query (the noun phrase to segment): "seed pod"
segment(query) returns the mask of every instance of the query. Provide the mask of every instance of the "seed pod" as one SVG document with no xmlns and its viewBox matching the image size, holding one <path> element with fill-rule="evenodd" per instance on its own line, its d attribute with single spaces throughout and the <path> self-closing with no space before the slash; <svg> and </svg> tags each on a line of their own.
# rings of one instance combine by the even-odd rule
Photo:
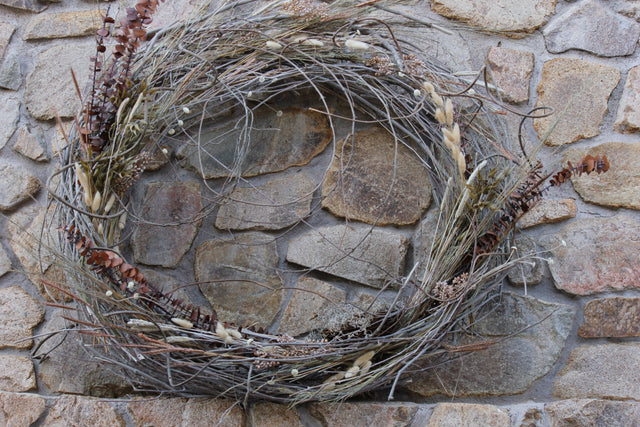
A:
<svg viewBox="0 0 640 427">
<path fill-rule="evenodd" d="M 187 320 L 180 318 L 172 318 L 171 321 L 175 324 L 179 326 L 184 328 L 189 329 L 193 328 L 193 323 Z"/>
</svg>

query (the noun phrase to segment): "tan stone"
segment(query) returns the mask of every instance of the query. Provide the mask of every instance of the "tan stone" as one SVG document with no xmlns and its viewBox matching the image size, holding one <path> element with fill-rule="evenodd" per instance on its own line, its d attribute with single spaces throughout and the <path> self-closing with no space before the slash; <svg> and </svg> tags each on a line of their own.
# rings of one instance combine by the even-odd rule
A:
<svg viewBox="0 0 640 427">
<path fill-rule="evenodd" d="M 31 338 L 33 328 L 43 320 L 45 312 L 43 306 L 20 287 L 16 286 L 11 286 L 6 288 L 0 289 L 0 347 L 29 348 L 32 346 L 33 342 Z"/>
<path fill-rule="evenodd" d="M 492 1 L 472 0 L 433 0 L 431 6 L 433 11 L 448 18 L 459 20 L 484 30 L 497 31 L 510 37 L 520 38 L 542 26 L 555 11 L 557 0 L 533 0 L 524 2 L 516 0 L 496 0 Z"/>
<path fill-rule="evenodd" d="M 618 106 L 616 120 L 614 126 L 615 130 L 621 133 L 631 133 L 640 131 L 640 66 L 636 66 L 629 71 L 625 84 L 624 90 Z"/>
<path fill-rule="evenodd" d="M 567 199 L 557 200 L 543 199 L 538 202 L 525 214 L 521 218 L 517 224 L 519 228 L 524 229 L 538 225 L 559 222 L 576 216 L 577 212 L 577 208 L 574 199 Z"/>
<path fill-rule="evenodd" d="M 251 406 L 249 414 L 250 422 L 252 426 L 269 427 L 304 427 L 295 409 L 291 409 L 284 405 L 264 402 L 266 403 L 258 403 Z"/>
<path fill-rule="evenodd" d="M 48 414 L 42 425 L 46 427 L 90 426 L 93 427 L 125 427 L 125 422 L 112 405 L 105 401 L 78 396 L 63 396 L 58 398 Z"/>
<path fill-rule="evenodd" d="M 357 427 L 386 426 L 384 427 L 399 427 L 409 425 L 413 417 L 418 409 L 417 405 L 407 404 L 363 403 L 342 403 L 338 404 L 312 404 L 308 406 L 309 413 L 314 417 L 319 420 L 322 426 L 331 427 L 340 427 L 344 426 Z"/>
<path fill-rule="evenodd" d="M 234 401 L 222 399 L 201 399 L 172 398 L 168 399 L 133 400 L 126 406 L 133 419 L 136 427 L 161 426 L 183 427 L 202 426 L 235 427 L 245 425 L 245 414 Z"/>
<path fill-rule="evenodd" d="M 0 149 L 2 149 L 13 135 L 16 129 L 20 116 L 19 109 L 20 105 L 20 101 L 14 98 L 4 99 L 0 98 Z"/>
<path fill-rule="evenodd" d="M 609 96 L 620 80 L 620 72 L 617 68 L 588 61 L 571 58 L 558 58 L 545 62 L 541 78 L 537 91 L 539 96 L 535 107 L 552 107 L 555 113 L 548 117 L 534 120 L 534 128 L 541 139 L 546 137 L 545 144 L 552 146 L 556 146 L 574 142 L 584 138 L 589 138 L 600 134 L 600 129 L 607 107 Z"/>
<path fill-rule="evenodd" d="M 36 380 L 33 363 L 28 357 L 18 356 L 10 356 L 0 355 L 0 390 L 12 392 L 22 392 L 31 390 L 36 388 Z"/>
<path fill-rule="evenodd" d="M 498 47 L 490 47 L 487 57 L 487 61 L 493 77 L 495 85 L 502 90 L 503 99 L 509 102 L 518 103 L 529 101 L 529 85 L 533 70 L 534 62 L 534 55 L 530 52 L 523 51 Z"/>
<path fill-rule="evenodd" d="M 44 412 L 46 403 L 44 398 L 36 395 L 30 394 L 0 392 L 0 425 L 9 427 L 28 426 L 32 425 L 40 416 Z"/>
<path fill-rule="evenodd" d="M 94 35 L 97 30 L 103 26 L 102 18 L 106 13 L 106 9 L 95 9 L 88 11 L 77 11 L 69 12 L 40 14 L 32 17 L 26 26 L 23 37 L 25 40 L 50 39 Z"/>
<path fill-rule="evenodd" d="M 0 61 L 2 61 L 6 49 L 15 30 L 15 26 L 8 23 L 0 22 Z"/>
<path fill-rule="evenodd" d="M 75 124 L 74 121 L 67 120 L 62 122 L 62 129 L 59 122 L 55 127 L 55 132 L 54 136 L 51 140 L 50 147 L 52 153 L 54 157 L 59 157 L 60 153 L 63 149 L 69 145 L 69 133 Z"/>
<path fill-rule="evenodd" d="M 584 174 L 580 176 L 573 176 L 571 180 L 575 189 L 582 198 L 588 202 L 611 207 L 618 207 L 634 209 L 640 209 L 640 176 L 637 165 L 640 160 L 640 143 L 636 142 L 630 143 L 608 142 L 587 149 L 576 149 L 567 151 L 564 156 L 565 162 L 570 161 L 574 164 L 578 163 L 587 153 L 593 156 L 607 156 L 611 166 L 608 172 L 601 174 Z"/>
<path fill-rule="evenodd" d="M 327 325 L 331 314 L 335 314 L 331 309 L 335 308 L 339 309 L 346 300 L 346 292 L 343 290 L 325 282 L 315 279 L 307 277 L 303 277 L 296 283 L 296 289 L 291 296 L 288 304 L 285 309 L 279 325 L 279 332 L 295 336 L 308 332 L 315 329 L 321 329 Z"/>
<path fill-rule="evenodd" d="M 640 400 L 640 381 L 638 381 L 638 373 L 640 369 L 640 344 L 635 343 L 622 344 L 583 345 L 573 349 L 568 361 L 556 377 L 553 384 L 553 395 L 560 398 L 604 398 L 614 400 Z"/>
<path fill-rule="evenodd" d="M 12 266 L 11 261 L 8 256 L 4 249 L 0 246 L 0 277 L 10 271 L 11 267 Z"/>
<path fill-rule="evenodd" d="M 502 409 L 492 405 L 487 405 L 460 403 L 440 403 L 436 405 L 426 427 L 443 427 L 476 426 L 509 427 L 511 423 L 508 412 Z"/>
<path fill-rule="evenodd" d="M 338 142 L 333 159 L 322 185 L 323 206 L 335 215 L 375 225 L 404 225 L 416 223 L 431 202 L 431 187 L 427 169 L 414 152 L 400 142 L 395 142 L 393 137 L 386 129 L 375 128 L 362 132 L 356 132 L 353 138 L 347 137 Z"/>
<path fill-rule="evenodd" d="M 12 164 L 4 163 L 0 163 L 0 211 L 4 211 L 12 209 L 35 194 L 40 189 L 40 183 L 36 177 L 30 173 L 25 168 Z"/>
<path fill-rule="evenodd" d="M 545 404 L 545 409 L 550 427 L 602 426 L 605 427 L 626 427 L 638 425 L 631 420 L 640 420 L 640 403 L 636 402 L 624 402 L 607 400 L 591 399 L 570 399 Z"/>
<path fill-rule="evenodd" d="M 578 333 L 581 337 L 588 338 L 598 338 L 605 337 L 609 338 L 624 337 L 635 337 L 640 336 L 640 298 L 613 297 L 588 301 L 584 306 L 583 323 L 578 329 Z"/>
<path fill-rule="evenodd" d="M 32 134 L 26 126 L 23 126 L 20 130 L 17 140 L 13 147 L 15 151 L 30 159 L 41 162 L 49 160 L 49 158 L 37 137 Z"/>
</svg>

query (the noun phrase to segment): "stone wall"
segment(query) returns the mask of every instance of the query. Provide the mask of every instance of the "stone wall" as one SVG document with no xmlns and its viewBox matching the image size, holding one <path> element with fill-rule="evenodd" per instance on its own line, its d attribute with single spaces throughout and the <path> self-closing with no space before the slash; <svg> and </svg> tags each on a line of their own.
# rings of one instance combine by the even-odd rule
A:
<svg viewBox="0 0 640 427">
<path fill-rule="evenodd" d="M 56 169 L 56 155 L 64 140 L 54 121 L 56 114 L 68 125 L 79 104 L 68 69 L 72 66 L 79 81 L 86 81 L 93 44 L 91 35 L 101 24 L 99 16 L 109 4 L 70 0 L 48 3 L 35 0 L 0 0 L 0 257 L 0 425 L 208 425 L 221 418 L 220 425 L 398 426 L 483 425 L 502 426 L 627 425 L 640 418 L 640 298 L 635 290 L 640 284 L 640 179 L 633 166 L 640 157 L 640 71 L 638 50 L 640 2 L 635 0 L 567 1 L 454 0 L 406 1 L 400 6 L 417 16 L 444 24 L 461 20 L 480 31 L 457 30 L 451 35 L 434 31 L 422 39 L 426 49 L 460 73 L 471 78 L 486 63 L 508 107 L 523 112 L 542 105 L 554 107 L 558 115 L 525 126 L 528 140 L 546 139 L 540 158 L 553 169 L 588 152 L 608 155 L 612 170 L 601 176 L 584 176 L 546 198 L 523 218 L 516 246 L 520 252 L 545 251 L 509 274 L 502 305 L 477 324 L 478 331 L 498 343 L 415 378 L 394 402 L 385 402 L 383 394 L 338 405 L 313 404 L 294 409 L 262 402 L 243 409 L 227 400 L 129 398 L 130 387 L 97 362 L 87 360 L 78 344 L 61 336 L 42 342 L 41 334 L 65 328 L 65 321 L 55 307 L 44 305 L 53 296 L 19 272 L 36 266 L 25 232 L 39 233 L 37 217 L 44 211 L 47 178 Z M 240 237 L 232 242 L 204 240 L 197 230 L 243 230 L 246 241 L 266 241 L 260 248 L 264 268 L 254 268 L 246 277 L 283 287 L 293 279 L 279 277 L 267 263 L 288 263 L 324 271 L 326 276 L 295 277 L 296 290 L 319 289 L 336 301 L 364 304 L 386 277 L 356 264 L 324 263 L 308 252 L 314 235 L 300 231 L 283 247 L 268 243 L 272 232 L 297 223 L 324 194 L 323 211 L 367 222 L 366 210 L 330 198 L 331 182 L 319 182 L 311 169 L 308 177 L 291 168 L 276 179 L 256 183 L 261 192 L 245 192 L 239 187 L 232 199 L 262 205 L 258 193 L 291 208 L 247 211 L 242 205 L 226 204 L 210 222 L 180 230 L 169 254 L 146 244 L 154 229 L 138 229 L 131 250 L 137 262 L 161 267 L 156 275 L 169 275 L 192 262 L 198 282 L 225 274 L 224 270 L 209 271 L 206 266 L 237 261 Z M 317 313 L 316 322 L 327 323 L 324 301 L 305 292 L 281 291 L 260 313 L 240 313 L 238 306 L 226 307 L 230 314 L 277 325 L 293 335 L 312 329 L 299 306 Z M 392 225 L 393 233 L 384 228 L 368 237 L 398 258 L 378 260 L 387 263 L 385 271 L 402 271 L 405 253 L 413 247 L 411 211 L 378 214 L 373 218 Z M 138 199 L 140 206 L 181 201 L 179 215 L 189 216 L 200 209 L 198 189 L 187 182 L 164 184 L 151 181 Z M 167 5 L 154 24 L 161 25 L 190 7 L 187 1 L 177 1 Z M 213 288 L 184 294 L 203 306 L 218 300 Z M 398 189 L 399 195 L 414 194 L 411 204 L 427 209 L 429 196 L 410 187 Z M 314 198 L 278 199 L 282 184 Z M 345 236 L 344 226 L 322 220 L 322 234 Z M 288 122 L 303 120 L 311 127 L 314 117 L 301 117 L 294 108 L 282 111 Z M 357 161 L 371 160 L 371 151 L 363 147 L 351 174 L 358 174 Z M 35 342 L 39 353 L 56 348 L 47 358 L 29 358 Z M 377 147 L 385 145 L 373 131 L 363 130 Z M 284 152 L 277 163 L 302 164 Z M 171 153 L 182 158 L 188 169 L 189 152 Z M 174 194 L 175 198 L 151 199 L 152 194 Z M 306 155 L 316 157 L 319 138 Z M 332 257 L 329 247 L 311 251 Z M 349 238 L 361 241 L 357 225 Z M 320 279 L 341 276 L 338 285 Z M 256 175 L 270 173 L 257 164 Z M 48 267 L 47 274 L 56 277 L 55 267 Z M 256 295 L 262 303 L 273 296 Z"/>
</svg>

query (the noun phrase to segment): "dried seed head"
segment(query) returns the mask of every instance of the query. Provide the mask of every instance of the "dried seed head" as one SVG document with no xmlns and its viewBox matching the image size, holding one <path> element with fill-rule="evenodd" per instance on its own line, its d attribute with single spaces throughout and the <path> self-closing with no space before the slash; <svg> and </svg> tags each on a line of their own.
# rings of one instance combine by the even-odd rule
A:
<svg viewBox="0 0 640 427">
<path fill-rule="evenodd" d="M 345 41 L 345 46 L 350 49 L 355 50 L 368 50 L 372 47 L 368 44 L 357 40 L 351 39 L 349 39 Z"/>
<path fill-rule="evenodd" d="M 268 40 L 270 41 L 266 41 L 266 47 L 273 50 L 278 50 L 282 49 L 283 46 L 281 44 L 274 41 Z"/>
<path fill-rule="evenodd" d="M 179 318 L 172 318 L 171 321 L 175 324 L 179 326 L 184 328 L 189 329 L 193 328 L 193 323 L 185 319 Z"/>
</svg>

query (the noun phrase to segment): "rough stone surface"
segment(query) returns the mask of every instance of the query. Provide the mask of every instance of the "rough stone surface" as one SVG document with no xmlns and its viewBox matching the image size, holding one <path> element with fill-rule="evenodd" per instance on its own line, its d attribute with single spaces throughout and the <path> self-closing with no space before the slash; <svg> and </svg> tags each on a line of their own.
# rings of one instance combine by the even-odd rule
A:
<svg viewBox="0 0 640 427">
<path fill-rule="evenodd" d="M 10 356 L 0 355 L 0 390 L 12 392 L 22 392 L 31 390 L 36 388 L 36 381 L 33 363 L 28 357 L 20 356 Z"/>
<path fill-rule="evenodd" d="M 217 178 L 229 176 L 231 169 L 246 177 L 285 170 L 290 167 L 306 165 L 311 159 L 323 151 L 330 141 L 332 135 L 326 115 L 295 108 L 281 110 L 281 115 L 271 110 L 259 110 L 254 113 L 254 121 L 245 158 L 240 161 L 236 156 L 236 146 L 242 138 L 235 119 L 224 126 L 210 126 L 202 129 L 200 155 L 196 146 L 186 144 L 178 151 L 177 156 L 183 159 L 183 166 L 190 170 L 194 170 L 206 178 Z"/>
<path fill-rule="evenodd" d="M 8 55 L 2 63 L 0 63 L 0 88 L 11 90 L 18 90 L 22 82 L 22 73 L 20 68 L 19 55 L 14 53 Z"/>
<path fill-rule="evenodd" d="M 0 149 L 3 148 L 14 133 L 16 129 L 19 118 L 19 110 L 20 102 L 16 99 L 5 99 L 0 102 Z"/>
<path fill-rule="evenodd" d="M 313 180 L 304 174 L 297 174 L 292 176 L 271 181 L 263 186 L 240 188 L 235 189 L 221 205 L 216 218 L 215 226 L 220 229 L 245 230 L 249 229 L 258 230 L 275 230 L 287 227 L 294 224 L 309 215 L 311 208 L 311 202 L 315 184 Z"/>
<path fill-rule="evenodd" d="M 235 239 L 208 241 L 199 246 L 196 251 L 194 271 L 196 279 L 200 284 L 200 290 L 217 312 L 221 320 L 235 323 L 240 325 L 255 324 L 265 327 L 269 325 L 280 308 L 283 284 L 276 270 L 278 261 L 275 239 L 271 236 L 257 231 L 239 235 Z"/>
<path fill-rule="evenodd" d="M 29 426 L 36 421 L 45 410 L 46 402 L 44 398 L 31 394 L 0 392 L 0 425 L 10 427 Z"/>
<path fill-rule="evenodd" d="M 443 427 L 476 426 L 509 427 L 511 424 L 508 412 L 493 405 L 487 405 L 460 403 L 439 403 L 435 407 L 426 427 Z"/>
<path fill-rule="evenodd" d="M 535 204 L 526 214 L 524 214 L 517 224 L 522 229 L 526 229 L 538 225 L 559 222 L 576 216 L 577 212 L 577 207 L 573 199 L 552 200 L 544 199 Z"/>
<path fill-rule="evenodd" d="M 620 14 L 640 22 L 640 1 L 636 0 L 607 0 L 607 5 Z"/>
<path fill-rule="evenodd" d="M 499 47 L 490 47 L 487 57 L 487 61 L 493 77 L 496 86 L 502 90 L 503 99 L 509 102 L 518 103 L 529 101 L 529 86 L 534 64 L 534 55 L 530 52 L 523 51 Z"/>
<path fill-rule="evenodd" d="M 14 150 L 24 156 L 33 160 L 41 162 L 49 160 L 49 158 L 43 147 L 37 137 L 32 134 L 26 126 L 23 126 L 20 130 L 16 143 L 14 145 Z"/>
<path fill-rule="evenodd" d="M 12 36 L 15 31 L 15 26 L 8 23 L 0 22 L 0 61 L 2 61 L 6 49 L 10 41 Z"/>
<path fill-rule="evenodd" d="M 105 401 L 77 396 L 63 396 L 58 398 L 43 422 L 44 427 L 90 426 L 95 427 L 124 427 L 125 423 L 121 416 L 117 413 L 114 407 Z"/>
<path fill-rule="evenodd" d="M 637 427 L 640 419 L 640 403 L 634 402 L 626 402 L 592 399 L 569 399 L 546 404 L 545 408 L 549 421 L 551 427 L 597 426 L 616 427 Z"/>
<path fill-rule="evenodd" d="M 535 0 L 523 2 L 515 0 L 499 0 L 488 2 L 477 0 L 433 0 L 431 6 L 433 11 L 446 17 L 462 21 L 485 30 L 498 31 L 510 37 L 520 38 L 542 26 L 547 20 L 549 16 L 555 13 L 556 0 Z"/>
<path fill-rule="evenodd" d="M 103 26 L 102 18 L 106 13 L 106 9 L 97 9 L 89 11 L 79 11 L 56 13 L 49 13 L 37 15 L 30 19 L 25 28 L 23 38 L 26 40 L 49 39 L 94 35 L 97 30 Z"/>
<path fill-rule="evenodd" d="M 31 339 L 32 333 L 32 329 L 43 320 L 45 311 L 42 305 L 21 288 L 17 286 L 11 286 L 6 288 L 0 289 L 0 347 L 30 348 L 33 343 Z"/>
<path fill-rule="evenodd" d="M 587 302 L 584 307 L 583 319 L 583 323 L 578 330 L 578 334 L 585 338 L 595 338 L 606 337 L 610 338 L 621 337 L 635 337 L 640 336 L 640 298 L 613 297 L 593 300 Z"/>
<path fill-rule="evenodd" d="M 79 394 L 100 397 L 111 398 L 121 396 L 132 390 L 125 380 L 110 371 L 108 366 L 91 360 L 92 355 L 86 351 L 75 335 L 58 334 L 45 342 L 40 348 L 38 354 L 45 354 L 55 347 L 55 351 L 50 352 L 47 358 L 39 363 L 40 369 L 39 375 L 43 382 L 52 392 L 61 393 Z M 43 333 L 58 331 L 68 328 L 69 324 L 61 316 L 61 311 L 57 310 L 44 327 Z"/>
<path fill-rule="evenodd" d="M 245 414 L 233 401 L 221 399 L 196 399 L 172 398 L 168 399 L 134 400 L 127 405 L 128 410 L 133 418 L 136 427 L 144 427 L 169 425 L 175 427 L 188 427 L 202 425 L 208 425 L 222 427 L 235 427 L 245 425 Z"/>
<path fill-rule="evenodd" d="M 50 120 L 55 118 L 56 111 L 61 118 L 74 117 L 79 110 L 80 104 L 72 79 L 70 70 L 73 69 L 78 82 L 88 81 L 89 73 L 89 57 L 95 53 L 95 42 L 83 42 L 79 44 L 68 44 L 52 47 L 39 54 L 33 70 L 26 80 L 26 87 L 24 96 L 26 107 L 34 118 L 42 120 Z"/>
<path fill-rule="evenodd" d="M 251 406 L 249 414 L 250 425 L 264 427 L 304 427 L 295 409 L 291 409 L 284 405 L 269 403 L 258 403 Z"/>
<path fill-rule="evenodd" d="M 321 329 L 326 326 L 329 321 L 327 317 L 334 313 L 331 309 L 335 307 L 337 308 L 346 301 L 347 295 L 345 291 L 330 284 L 319 280 L 307 277 L 304 277 L 299 280 L 280 321 L 279 328 L 280 332 L 295 336 L 308 332 L 314 329 Z"/>
<path fill-rule="evenodd" d="M 624 18 L 594 0 L 579 3 L 545 27 L 543 31 L 547 50 L 553 53 L 561 53 L 571 49 L 583 50 L 601 56 L 610 57 L 631 55 L 635 50 L 640 34 L 640 25 L 632 20 Z"/>
<path fill-rule="evenodd" d="M 36 0 L 0 0 L 0 5 L 4 5 L 13 8 L 15 8 L 32 12 L 40 12 L 46 9 L 47 5 Z"/>
<path fill-rule="evenodd" d="M 535 120 L 534 127 L 540 138 L 544 138 L 551 131 L 544 143 L 548 145 L 556 146 L 574 142 L 584 138 L 589 138 L 599 134 L 604 115 L 606 113 L 609 96 L 620 80 L 620 72 L 617 68 L 573 58 L 557 58 L 546 62 L 543 67 L 541 79 L 537 89 L 539 97 L 535 107 L 552 107 L 556 113 L 548 117 Z"/>
<path fill-rule="evenodd" d="M 638 373 L 640 369 L 640 344 L 605 344 L 603 345 L 584 345 L 573 349 L 567 363 L 556 377 L 553 386 L 553 395 L 560 398 L 601 398 L 615 400 L 640 400 L 640 381 L 638 381 Z"/>
<path fill-rule="evenodd" d="M 533 286 L 539 284 L 544 277 L 544 266 L 534 240 L 528 236 L 522 235 L 518 235 L 514 243 L 517 249 L 516 256 L 523 259 L 521 261 L 508 270 L 508 278 L 511 284 L 518 286 Z"/>
<path fill-rule="evenodd" d="M 416 29 L 409 26 L 394 28 L 397 37 L 409 40 L 413 43 L 420 52 L 424 52 L 428 56 L 437 60 L 453 71 L 467 71 L 472 69 L 472 63 L 471 56 L 468 44 L 459 32 L 454 32 L 446 33 L 434 28 L 422 28 Z M 427 8 L 429 7 L 426 2 L 418 1 L 412 5 L 411 13 L 428 15 L 431 12 L 420 10 L 423 6 Z"/>
<path fill-rule="evenodd" d="M 200 308 L 203 315 L 211 315 L 213 311 L 208 301 L 202 294 L 197 284 L 177 279 L 173 277 L 148 268 L 140 269 L 147 280 L 151 283 L 160 287 L 169 296 L 180 299 L 187 305 L 191 304 Z"/>
<path fill-rule="evenodd" d="M 132 248 L 136 262 L 167 267 L 175 267 L 189 249 L 198 231 L 202 221 L 200 217 L 202 206 L 199 184 L 195 182 L 160 182 L 147 184 L 144 191 L 145 195 L 141 210 L 141 218 L 145 221 L 137 225 L 132 241 Z"/>
<path fill-rule="evenodd" d="M 0 163 L 0 211 L 6 211 L 12 209 L 22 202 L 26 200 L 36 193 L 41 186 L 37 178 L 26 170 L 25 168 L 6 163 Z"/>
<path fill-rule="evenodd" d="M 397 427 L 406 426 L 410 424 L 418 409 L 417 405 L 388 404 L 378 403 L 344 403 L 340 404 L 312 404 L 308 406 L 309 413 L 320 422 L 321 426 L 332 427 L 348 426 L 355 427 Z"/>
<path fill-rule="evenodd" d="M 409 390 L 428 397 L 437 394 L 459 397 L 515 394 L 523 392 L 537 379 L 548 373 L 557 360 L 572 326 L 575 311 L 569 306 L 545 302 L 531 297 L 505 293 L 500 303 L 486 315 L 482 311 L 474 318 L 479 319 L 474 330 L 483 337 L 480 341 L 476 336 L 466 336 L 461 338 L 459 342 L 449 343 L 454 347 L 480 343 L 516 334 L 507 340 L 490 345 L 487 349 L 476 351 L 462 358 L 436 367 L 417 376 L 408 384 Z"/>
<path fill-rule="evenodd" d="M 10 271 L 11 267 L 12 266 L 11 261 L 8 256 L 4 249 L 0 246 L 0 277 Z"/>
<path fill-rule="evenodd" d="M 618 106 L 616 120 L 614 126 L 615 130 L 622 133 L 631 133 L 640 131 L 640 66 L 636 66 L 629 71 L 625 84 L 623 94 Z"/>
<path fill-rule="evenodd" d="M 353 138 L 344 138 L 338 142 L 335 155 L 322 184 L 323 206 L 335 215 L 376 225 L 405 225 L 415 223 L 431 202 L 431 189 L 427 169 L 417 156 L 403 144 L 394 142 L 393 136 L 379 127 L 362 132 L 356 132 Z"/>
<path fill-rule="evenodd" d="M 425 273 L 426 261 L 431 251 L 433 242 L 437 232 L 438 222 L 439 210 L 431 209 L 425 215 L 413 236 L 411 240 L 411 246 L 413 249 L 413 262 L 419 262 L 416 274 L 417 280 L 422 280 Z"/>
<path fill-rule="evenodd" d="M 368 227 L 355 227 L 342 225 L 317 228 L 291 240 L 288 249 L 286 257 L 287 261 L 370 286 L 380 288 L 387 282 L 400 276 L 404 267 L 405 257 L 407 250 L 408 240 L 402 236 L 394 233 Z"/>
<path fill-rule="evenodd" d="M 551 255 L 549 265 L 556 288 L 572 294 L 586 295 L 609 290 L 619 290 L 640 287 L 640 222 L 626 215 L 621 214 L 611 218 L 587 218 L 574 221 L 552 235 L 541 237 L 540 242 Z"/>
<path fill-rule="evenodd" d="M 599 175 L 594 173 L 571 177 L 574 188 L 583 199 L 588 202 L 611 207 L 620 207 L 634 209 L 640 209 L 640 174 L 635 166 L 640 159 L 640 142 L 628 143 L 608 142 L 592 147 L 587 151 L 583 149 L 568 150 L 565 154 L 565 161 L 577 162 L 587 154 L 594 156 L 607 156 L 611 165 L 609 171 Z"/>
</svg>

